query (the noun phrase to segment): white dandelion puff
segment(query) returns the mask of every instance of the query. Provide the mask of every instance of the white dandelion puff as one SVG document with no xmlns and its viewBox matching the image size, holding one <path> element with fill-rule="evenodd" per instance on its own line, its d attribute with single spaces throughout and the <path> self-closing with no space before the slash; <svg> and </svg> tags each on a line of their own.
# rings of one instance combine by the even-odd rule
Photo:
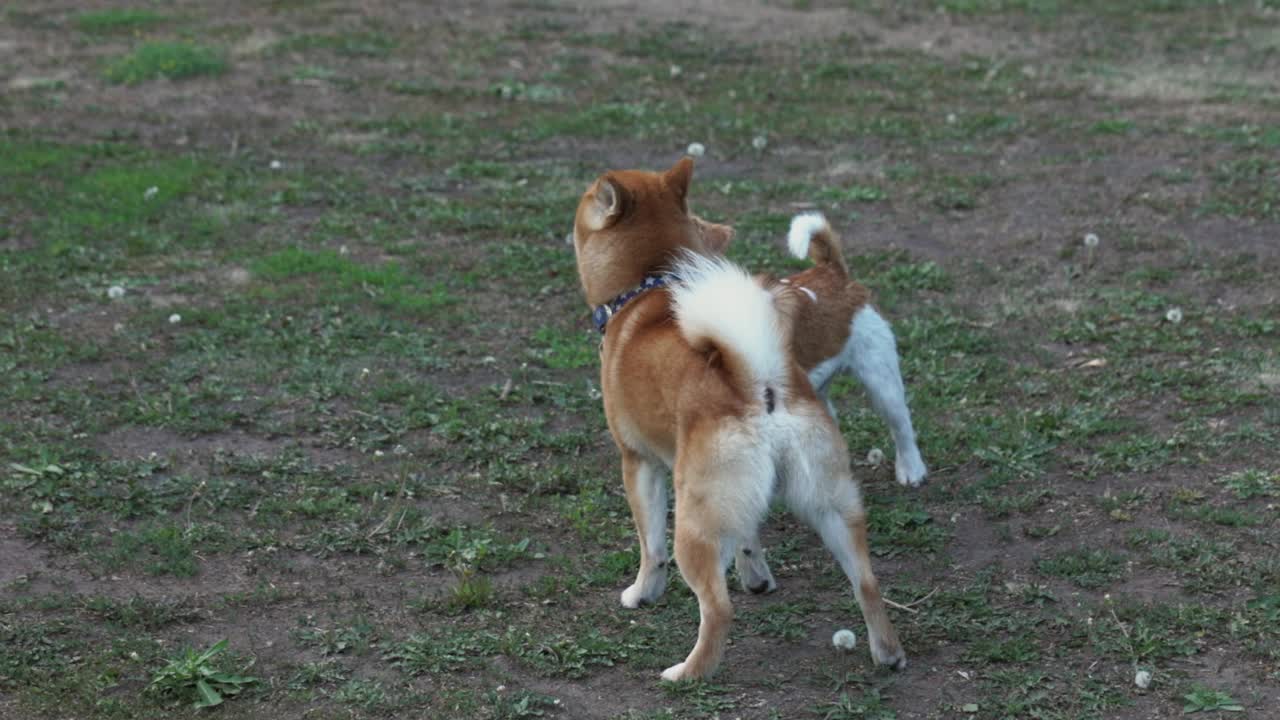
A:
<svg viewBox="0 0 1280 720">
<path fill-rule="evenodd" d="M 867 463 L 872 466 L 877 467 L 883 463 L 885 459 L 885 453 L 879 448 L 873 448 L 868 452 L 867 459 Z"/>
<path fill-rule="evenodd" d="M 1135 675 L 1134 682 L 1137 687 L 1144 690 L 1150 687 L 1152 679 L 1152 672 L 1145 670 L 1138 670 Z"/>
<path fill-rule="evenodd" d="M 107 289 L 107 296 L 113 300 L 122 298 L 125 294 L 125 288 L 118 285 L 113 285 Z"/>
<path fill-rule="evenodd" d="M 1183 313 L 1181 309 L 1177 307 L 1173 307 L 1168 310 L 1165 315 L 1165 319 L 1172 324 L 1179 324 L 1183 319 Z"/>
<path fill-rule="evenodd" d="M 706 149 L 702 143 L 694 142 L 688 145 L 686 152 L 689 156 L 696 157 L 701 157 L 705 155 Z"/>
<path fill-rule="evenodd" d="M 176 325 L 182 321 L 181 315 L 177 313 L 172 313 L 168 318 L 168 323 Z"/>
<path fill-rule="evenodd" d="M 758 151 L 762 151 L 767 147 L 768 143 L 767 137 L 763 134 L 754 137 L 752 141 L 752 146 Z"/>
<path fill-rule="evenodd" d="M 1085 235 L 1083 241 L 1085 246 L 1090 249 L 1095 248 L 1099 245 L 1099 236 L 1092 232 Z"/>
<path fill-rule="evenodd" d="M 832 642 L 833 646 L 842 651 L 852 651 L 856 646 L 857 639 L 854 632 L 848 629 L 842 629 L 835 632 L 832 637 Z"/>
<path fill-rule="evenodd" d="M 147 201 L 151 200 L 158 194 L 159 190 L 157 186 L 151 186 L 144 191 L 143 195 L 143 199 Z"/>
</svg>

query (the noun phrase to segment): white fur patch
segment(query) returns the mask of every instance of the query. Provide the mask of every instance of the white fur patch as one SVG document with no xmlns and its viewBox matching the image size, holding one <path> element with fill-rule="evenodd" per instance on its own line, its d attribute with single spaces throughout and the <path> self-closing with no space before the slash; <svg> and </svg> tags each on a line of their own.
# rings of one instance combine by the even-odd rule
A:
<svg viewBox="0 0 1280 720">
<path fill-rule="evenodd" d="M 747 272 L 727 260 L 686 253 L 673 268 L 673 272 L 681 280 L 671 286 L 674 314 L 685 339 L 696 346 L 707 339 L 742 358 L 757 383 L 783 385 L 786 377 L 786 355 L 783 349 L 780 319 L 773 303 L 773 296 L 756 282 Z"/>
<path fill-rule="evenodd" d="M 816 212 L 795 215 L 791 223 L 788 235 L 788 247 L 793 256 L 800 258 L 807 258 L 809 246 L 812 236 L 828 227 L 828 223 L 823 214 Z"/>
</svg>

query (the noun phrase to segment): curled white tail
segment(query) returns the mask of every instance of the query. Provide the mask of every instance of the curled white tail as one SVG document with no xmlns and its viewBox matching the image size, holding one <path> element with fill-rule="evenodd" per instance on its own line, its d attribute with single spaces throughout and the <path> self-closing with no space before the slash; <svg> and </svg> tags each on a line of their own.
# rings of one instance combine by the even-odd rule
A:
<svg viewBox="0 0 1280 720">
<path fill-rule="evenodd" d="M 808 256 L 810 243 L 813 236 L 821 232 L 829 230 L 828 222 L 822 214 L 817 212 L 799 214 L 793 217 L 788 234 L 788 247 L 792 255 L 797 258 L 804 258 Z"/>
<path fill-rule="evenodd" d="M 822 213 L 812 212 L 793 216 L 788 235 L 788 249 L 797 258 L 808 258 L 817 265 L 828 265 L 847 277 L 848 269 L 842 254 L 837 236 Z"/>
<path fill-rule="evenodd" d="M 775 296 L 762 286 L 745 271 L 727 260 L 688 253 L 681 257 L 672 270 L 681 280 L 671 286 L 674 315 L 683 336 L 695 349 L 706 351 L 712 346 L 726 356 L 729 365 L 746 373 L 742 380 L 754 386 L 767 385 L 783 386 L 787 377 L 787 357 L 784 350 L 789 327 L 775 305 Z"/>
</svg>

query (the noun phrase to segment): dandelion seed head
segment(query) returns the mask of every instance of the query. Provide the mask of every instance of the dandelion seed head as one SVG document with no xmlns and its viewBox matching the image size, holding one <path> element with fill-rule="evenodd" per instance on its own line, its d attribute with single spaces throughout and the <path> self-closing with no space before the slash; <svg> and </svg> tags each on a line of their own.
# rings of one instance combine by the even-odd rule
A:
<svg viewBox="0 0 1280 720">
<path fill-rule="evenodd" d="M 856 634 L 852 631 L 848 629 L 842 629 L 835 632 L 832 637 L 833 646 L 840 650 L 845 651 L 853 650 L 856 646 L 857 641 Z"/>
<path fill-rule="evenodd" d="M 1083 241 L 1085 246 L 1089 248 L 1094 248 L 1098 246 L 1099 242 L 1099 237 L 1094 233 L 1087 233 L 1084 237 Z"/>
<path fill-rule="evenodd" d="M 1137 687 L 1144 690 L 1150 687 L 1152 679 L 1152 675 L 1150 671 L 1144 670 L 1138 670 L 1135 675 L 1134 682 Z"/>
<path fill-rule="evenodd" d="M 168 318 L 168 323 L 176 325 L 182 321 L 181 315 L 177 313 L 172 313 Z"/>
<path fill-rule="evenodd" d="M 1177 307 L 1168 309 L 1164 317 L 1167 321 L 1173 324 L 1179 324 L 1183 319 L 1183 313 L 1181 309 Z"/>
<path fill-rule="evenodd" d="M 114 285 L 107 289 L 107 296 L 113 300 L 122 298 L 125 294 L 125 290 L 122 286 Z"/>
</svg>

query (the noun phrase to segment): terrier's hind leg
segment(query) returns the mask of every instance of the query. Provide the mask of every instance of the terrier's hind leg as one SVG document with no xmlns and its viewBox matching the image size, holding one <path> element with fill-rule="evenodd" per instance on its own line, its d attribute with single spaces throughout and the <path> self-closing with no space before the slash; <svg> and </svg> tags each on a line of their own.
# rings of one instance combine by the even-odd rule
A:
<svg viewBox="0 0 1280 720">
<path fill-rule="evenodd" d="M 917 487 L 923 483 L 927 475 L 927 469 L 917 446 L 900 370 L 895 338 L 889 325 L 872 307 L 866 306 L 857 313 L 852 321 L 850 348 L 846 354 L 855 375 L 865 387 L 874 410 L 888 425 L 895 444 L 896 455 L 895 470 L 897 481 L 902 485 Z"/>
</svg>

